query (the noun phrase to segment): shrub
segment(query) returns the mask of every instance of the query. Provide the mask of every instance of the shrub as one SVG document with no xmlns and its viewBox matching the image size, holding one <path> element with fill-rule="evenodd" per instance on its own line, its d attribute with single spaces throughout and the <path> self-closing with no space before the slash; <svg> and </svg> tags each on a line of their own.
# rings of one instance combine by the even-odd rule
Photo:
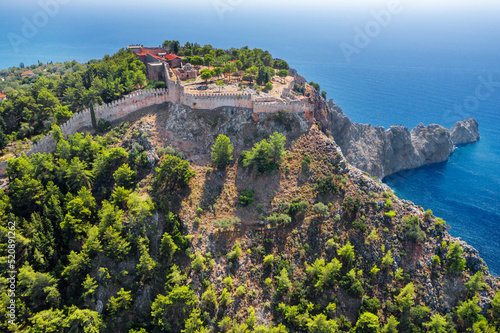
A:
<svg viewBox="0 0 500 333">
<path fill-rule="evenodd" d="M 276 276 L 277 284 L 277 291 L 282 294 L 284 294 L 288 292 L 291 288 L 291 283 L 288 275 L 288 271 L 284 268 L 283 268 L 278 276 Z"/>
<path fill-rule="evenodd" d="M 230 292 L 225 288 L 223 288 L 223 290 L 220 296 L 219 297 L 219 304 L 222 306 L 226 306 L 230 305 L 234 301 L 232 297 Z"/>
<path fill-rule="evenodd" d="M 348 196 L 349 197 L 346 197 L 342 204 L 344 208 L 348 210 L 352 213 L 356 213 L 359 209 L 359 199 L 358 201 L 357 197 L 355 201 L 352 197 Z"/>
<path fill-rule="evenodd" d="M 275 257 L 271 254 L 266 256 L 265 256 L 263 261 L 265 266 L 273 266 L 274 258 Z"/>
<path fill-rule="evenodd" d="M 243 284 L 243 285 L 238 286 L 235 291 L 237 296 L 240 297 L 241 297 L 245 296 L 246 292 L 246 285 Z"/>
<path fill-rule="evenodd" d="M 325 217 L 329 216 L 329 207 L 326 205 L 320 202 L 313 205 L 312 210 L 314 212 L 319 215 L 323 217 Z"/>
<path fill-rule="evenodd" d="M 272 226 L 280 225 L 282 224 L 286 225 L 290 223 L 291 222 L 291 218 L 289 215 L 285 214 L 281 214 L 274 212 L 276 213 L 274 213 L 266 219 L 268 223 Z"/>
<path fill-rule="evenodd" d="M 338 255 L 344 259 L 347 263 L 350 263 L 355 260 L 353 259 L 355 258 L 354 245 L 353 247 L 349 241 L 348 241 L 345 246 L 344 246 L 338 250 Z"/>
<path fill-rule="evenodd" d="M 196 209 L 196 213 L 197 215 L 201 215 L 203 213 L 203 209 L 199 207 Z"/>
<path fill-rule="evenodd" d="M 239 218 L 235 217 L 230 217 L 232 218 L 223 218 L 213 221 L 214 226 L 226 230 L 234 226 L 235 225 L 239 225 L 241 224 L 241 220 Z"/>
<path fill-rule="evenodd" d="M 191 265 L 192 269 L 198 272 L 204 270 L 206 266 L 205 265 L 206 258 L 202 256 L 202 255 L 198 253 L 195 257 L 195 258 L 191 263 Z"/>
<path fill-rule="evenodd" d="M 436 266 L 440 265 L 441 261 L 439 256 L 438 255 L 434 255 L 433 260 L 432 258 L 432 263 L 433 267 L 438 267 Z"/>
<path fill-rule="evenodd" d="M 363 233 L 367 230 L 367 227 L 363 220 L 357 220 L 352 223 L 353 227 L 359 230 Z"/>
<path fill-rule="evenodd" d="M 226 277 L 222 282 L 227 288 L 231 288 L 233 285 L 233 281 L 234 281 L 232 277 L 230 276 Z"/>
<path fill-rule="evenodd" d="M 472 276 L 471 277 L 468 282 L 465 283 L 466 288 L 469 293 L 470 294 L 474 294 L 479 291 L 484 289 L 488 286 L 484 281 L 483 273 L 479 271 Z"/>
<path fill-rule="evenodd" d="M 335 194 L 338 190 L 338 188 L 335 181 L 334 180 L 333 176 L 330 174 L 326 176 L 326 177 L 318 179 L 314 188 L 317 191 L 322 194 Z"/>
<path fill-rule="evenodd" d="M 382 259 L 382 263 L 385 267 L 389 267 L 392 266 L 394 260 L 392 254 L 390 250 L 386 252 L 386 254 Z"/>
<path fill-rule="evenodd" d="M 391 219 L 395 217 L 397 213 L 395 212 L 397 211 L 392 210 L 388 212 L 386 212 L 384 213 L 385 217 L 387 217 Z"/>
<path fill-rule="evenodd" d="M 252 204 L 254 200 L 254 192 L 252 189 L 248 188 L 243 191 L 239 197 L 239 204 L 242 206 L 247 206 Z"/>
<path fill-rule="evenodd" d="M 404 226 L 407 231 L 406 233 L 406 237 L 411 241 L 419 243 L 423 242 L 426 238 L 426 236 L 424 232 L 420 229 L 420 221 L 418 217 L 416 216 L 412 216 L 410 217 L 405 217 L 403 220 Z"/>
<path fill-rule="evenodd" d="M 233 251 L 229 252 L 227 255 L 228 260 L 233 262 L 235 261 L 241 256 L 242 252 L 239 244 L 238 243 L 233 247 Z"/>
<path fill-rule="evenodd" d="M 300 199 L 294 199 L 290 204 L 288 211 L 288 215 L 291 217 L 293 217 L 297 215 L 298 214 L 303 214 L 307 211 L 308 205 L 309 204 L 305 201 L 300 201 Z"/>
</svg>

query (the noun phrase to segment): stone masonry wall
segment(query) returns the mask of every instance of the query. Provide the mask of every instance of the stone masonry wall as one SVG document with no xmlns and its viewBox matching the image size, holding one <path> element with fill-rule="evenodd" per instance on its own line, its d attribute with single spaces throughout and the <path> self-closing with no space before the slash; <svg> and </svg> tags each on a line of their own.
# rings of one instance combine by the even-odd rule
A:
<svg viewBox="0 0 500 333">
<path fill-rule="evenodd" d="M 111 121 L 117 120 L 124 116 L 151 105 L 160 104 L 168 101 L 167 91 L 164 89 L 153 89 L 134 92 L 121 99 L 112 102 L 95 108 L 96 119 L 101 119 Z M 85 126 L 91 126 L 91 122 L 90 109 L 85 110 L 77 113 L 69 120 L 60 126 L 61 132 L 66 136 L 75 134 L 78 129 Z M 26 154 L 29 155 L 40 152 L 47 152 L 54 151 L 56 147 L 56 143 L 48 134 L 33 146 Z"/>
<path fill-rule="evenodd" d="M 225 106 L 229 106 L 247 108 L 253 109 L 255 119 L 258 119 L 258 113 L 271 113 L 286 109 L 294 113 L 304 113 L 307 118 L 311 120 L 314 111 L 313 107 L 310 103 L 301 101 L 294 101 L 282 103 L 270 102 L 258 102 L 252 99 L 252 95 L 244 93 L 221 93 L 189 94 L 184 92 L 184 88 L 168 65 L 164 63 L 163 70 L 167 89 L 155 89 L 136 91 L 126 96 L 119 100 L 95 108 L 96 119 L 102 119 L 110 121 L 118 120 L 122 117 L 141 109 L 149 106 L 166 102 L 170 102 L 175 104 L 180 103 L 196 109 L 204 109 L 209 110 Z M 91 126 L 91 122 L 90 109 L 85 110 L 77 113 L 64 124 L 60 126 L 62 133 L 66 136 L 75 134 L 80 127 Z M 48 152 L 55 151 L 56 145 L 55 141 L 48 134 L 32 147 L 27 153 L 29 155 L 40 152 Z"/>
</svg>

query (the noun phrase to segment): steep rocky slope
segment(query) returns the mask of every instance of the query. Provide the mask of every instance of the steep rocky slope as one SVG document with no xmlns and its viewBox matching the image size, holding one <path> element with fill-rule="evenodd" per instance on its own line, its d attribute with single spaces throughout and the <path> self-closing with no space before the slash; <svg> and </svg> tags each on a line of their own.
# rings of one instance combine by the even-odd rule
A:
<svg viewBox="0 0 500 333">
<path fill-rule="evenodd" d="M 330 101 L 330 130 L 332 135 L 341 148 L 348 161 L 358 168 L 382 179 L 386 176 L 402 170 L 416 168 L 427 164 L 441 162 L 447 160 L 455 148 L 455 145 L 469 143 L 477 141 L 479 137 L 477 122 L 471 119 L 456 123 L 451 131 L 439 125 L 433 124 L 426 126 L 420 124 L 410 131 L 407 127 L 399 126 L 392 126 L 387 129 L 382 127 L 352 122 L 343 112 L 339 106 Z"/>
</svg>

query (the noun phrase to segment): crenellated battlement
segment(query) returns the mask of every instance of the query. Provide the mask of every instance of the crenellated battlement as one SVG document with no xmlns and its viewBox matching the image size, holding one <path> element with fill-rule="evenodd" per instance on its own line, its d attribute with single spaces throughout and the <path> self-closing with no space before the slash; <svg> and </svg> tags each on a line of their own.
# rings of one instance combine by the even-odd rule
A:
<svg viewBox="0 0 500 333">
<path fill-rule="evenodd" d="M 176 104 L 180 103 L 195 109 L 202 109 L 211 110 L 220 107 L 229 106 L 253 109 L 254 114 L 263 113 L 271 113 L 286 109 L 291 112 L 298 113 L 304 113 L 307 118 L 312 119 L 313 106 L 309 102 L 296 100 L 287 102 L 264 102 L 256 101 L 250 93 L 201 93 L 197 94 L 185 93 L 184 88 L 179 79 L 174 79 L 175 75 L 170 69 L 168 65 L 164 64 L 164 71 L 167 89 L 154 89 L 134 91 L 128 95 L 109 103 L 95 107 L 94 111 L 97 119 L 101 119 L 109 121 L 115 121 L 140 109 L 153 105 L 169 102 Z M 60 126 L 60 128 L 64 136 L 74 135 L 81 127 L 91 126 L 91 117 L 89 108 L 85 110 L 75 113 L 72 118 Z M 39 152 L 51 152 L 56 150 L 56 143 L 48 134 L 34 145 L 27 153 L 28 155 Z"/>
<path fill-rule="evenodd" d="M 102 105 L 95 107 L 94 111 L 97 119 L 101 119 L 109 121 L 114 121 L 138 110 L 152 105 L 159 104 L 169 101 L 166 89 L 150 89 L 148 90 L 136 91 L 118 100 Z M 91 126 L 91 117 L 89 108 L 85 110 L 75 113 L 72 118 L 60 126 L 61 132 L 66 136 L 75 134 L 80 127 Z M 47 134 L 46 136 L 32 146 L 32 148 L 26 153 L 29 155 L 39 152 L 47 152 L 54 151 L 56 147 L 56 142 Z"/>
</svg>

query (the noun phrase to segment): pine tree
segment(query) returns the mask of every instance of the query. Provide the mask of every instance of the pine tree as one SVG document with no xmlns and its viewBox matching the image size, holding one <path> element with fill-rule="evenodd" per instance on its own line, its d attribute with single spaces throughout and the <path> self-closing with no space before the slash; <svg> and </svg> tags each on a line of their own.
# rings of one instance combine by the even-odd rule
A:
<svg viewBox="0 0 500 333">
<path fill-rule="evenodd" d="M 222 168 L 226 166 L 233 158 L 232 153 L 234 149 L 233 145 L 231 144 L 230 140 L 227 136 L 223 135 L 219 135 L 217 138 L 215 143 L 212 147 L 212 159 L 215 166 Z"/>
</svg>

